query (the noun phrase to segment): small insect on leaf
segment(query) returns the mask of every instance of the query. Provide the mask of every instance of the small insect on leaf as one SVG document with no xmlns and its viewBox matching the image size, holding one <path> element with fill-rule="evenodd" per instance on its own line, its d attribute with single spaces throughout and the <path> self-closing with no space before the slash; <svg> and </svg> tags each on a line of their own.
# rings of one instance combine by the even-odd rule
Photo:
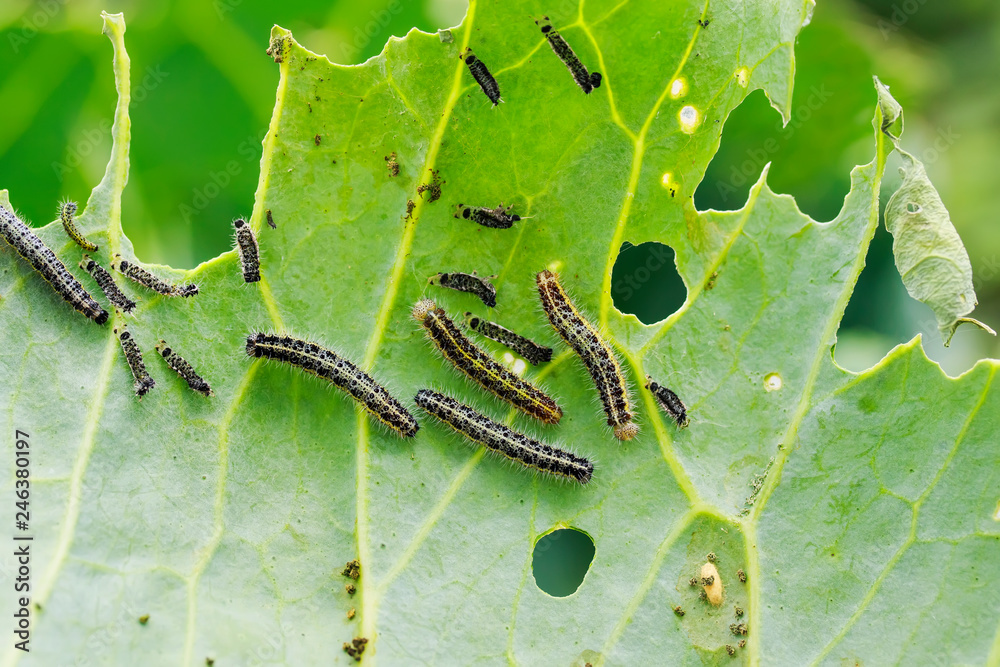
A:
<svg viewBox="0 0 1000 667">
<path fill-rule="evenodd" d="M 602 79 L 601 74 L 596 72 L 590 73 L 580 59 L 562 36 L 551 24 L 549 17 L 545 16 L 540 20 L 535 21 L 548 41 L 552 49 L 569 70 L 574 80 L 584 93 L 588 94 L 600 86 Z"/>
<path fill-rule="evenodd" d="M 471 48 L 467 48 L 461 56 L 473 77 L 480 86 L 484 93 L 490 100 L 494 107 L 502 101 L 499 86 L 496 80 L 490 72 L 488 68 L 473 52 Z"/>
<path fill-rule="evenodd" d="M 489 309 L 497 306 L 495 286 L 491 283 L 489 278 L 480 277 L 474 270 L 471 274 L 459 272 L 441 273 L 436 274 L 429 279 L 430 284 L 476 295 Z"/>
<path fill-rule="evenodd" d="M 98 245 L 91 242 L 85 238 L 75 225 L 74 217 L 77 210 L 77 203 L 70 201 L 64 201 L 59 206 L 59 216 L 64 229 L 71 239 L 84 249 L 92 252 L 98 250 Z"/>
<path fill-rule="evenodd" d="M 469 220 L 487 228 L 502 229 L 512 228 L 514 223 L 523 219 L 518 215 L 511 213 L 513 205 L 505 207 L 502 203 L 495 208 L 468 206 L 458 203 L 454 217 Z"/>
</svg>

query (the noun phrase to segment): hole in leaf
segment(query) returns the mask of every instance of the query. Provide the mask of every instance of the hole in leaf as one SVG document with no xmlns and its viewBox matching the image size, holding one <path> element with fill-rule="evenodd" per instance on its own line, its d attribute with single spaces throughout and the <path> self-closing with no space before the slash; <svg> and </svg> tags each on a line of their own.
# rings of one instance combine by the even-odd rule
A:
<svg viewBox="0 0 1000 667">
<path fill-rule="evenodd" d="M 906 205 L 906 209 L 909 213 L 914 214 L 921 212 L 921 208 L 917 203 L 911 202 Z"/>
<path fill-rule="evenodd" d="M 532 570 L 536 585 L 544 592 L 554 597 L 565 597 L 571 595 L 578 589 L 591 565 L 595 554 L 595 546 L 591 537 L 582 531 L 576 529 L 568 528 L 553 531 L 540 538 L 536 543 L 533 551 Z"/>
<path fill-rule="evenodd" d="M 612 297 L 615 307 L 622 313 L 635 315 L 643 324 L 650 324 L 663 320 L 683 305 L 687 297 L 687 290 L 675 266 L 675 254 L 673 249 L 661 243 L 649 242 L 634 246 L 626 241 L 622 248 L 612 270 Z"/>
<path fill-rule="evenodd" d="M 750 93 L 725 122 L 721 144 L 695 194 L 696 209 L 734 210 L 742 207 L 766 163 L 772 162 L 767 182 L 775 192 L 793 194 L 800 209 L 818 221 L 836 218 L 850 187 L 850 168 L 871 161 L 871 106 L 870 83 L 859 73 L 873 71 L 870 53 L 836 15 L 838 10 L 832 3 L 817 3 L 816 15 L 810 27 L 799 34 L 795 49 L 796 62 L 794 88 L 789 123 L 785 126 L 760 89 Z M 739 90 L 756 81 L 751 73 L 736 70 L 733 86 Z M 837 59 L 828 58 L 831 51 L 839 54 Z"/>
</svg>

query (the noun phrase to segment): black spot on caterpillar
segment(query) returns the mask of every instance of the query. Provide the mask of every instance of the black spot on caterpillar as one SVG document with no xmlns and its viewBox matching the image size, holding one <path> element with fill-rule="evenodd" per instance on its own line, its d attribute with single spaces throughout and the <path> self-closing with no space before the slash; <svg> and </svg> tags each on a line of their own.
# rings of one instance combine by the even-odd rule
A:
<svg viewBox="0 0 1000 667">
<path fill-rule="evenodd" d="M 125 295 L 114 281 L 110 273 L 88 255 L 84 254 L 79 266 L 90 274 L 113 306 L 126 313 L 130 313 L 136 308 L 136 303 Z"/>
<path fill-rule="evenodd" d="M 375 418 L 403 437 L 413 437 L 419 429 L 417 422 L 398 400 L 369 375 L 352 363 L 333 352 L 311 342 L 271 333 L 248 334 L 246 341 L 246 354 L 250 357 L 271 359 L 297 366 L 307 372 L 318 376 L 347 392 L 367 409 Z"/>
<path fill-rule="evenodd" d="M 415 399 L 416 404 L 429 413 L 469 439 L 482 445 L 492 452 L 532 469 L 551 475 L 585 484 L 591 480 L 594 465 L 586 459 L 540 442 L 513 430 L 483 415 L 472 408 L 450 397 L 424 388 L 418 392 Z"/>
<path fill-rule="evenodd" d="M 465 336 L 443 310 L 430 300 L 422 300 L 413 307 L 413 317 L 423 325 L 430 339 L 448 360 L 467 376 L 498 397 L 508 402 L 529 415 L 549 424 L 557 424 L 562 416 L 562 411 L 555 401 L 539 389 L 502 366 Z"/>
<path fill-rule="evenodd" d="M 117 253 L 112 260 L 112 267 L 116 270 L 137 283 L 164 296 L 173 296 L 190 297 L 198 294 L 199 290 L 198 286 L 193 284 L 176 285 L 170 284 L 145 270 L 133 262 L 123 259 Z"/>
<path fill-rule="evenodd" d="M 464 60 L 470 72 L 485 94 L 491 101 L 494 107 L 502 101 L 498 84 L 486 65 L 476 57 L 471 48 L 467 48 L 460 57 Z"/>
<path fill-rule="evenodd" d="M 41 276 L 65 301 L 87 317 L 99 324 L 104 324 L 108 318 L 108 314 L 92 297 L 75 278 L 52 250 L 45 245 L 13 212 L 0 205 L 0 234 Z"/>
<path fill-rule="evenodd" d="M 582 316 L 559 283 L 557 275 L 550 271 L 546 270 L 537 274 L 537 285 L 543 309 L 556 332 L 564 339 L 583 361 L 597 388 L 607 417 L 607 422 L 612 428 L 615 436 L 621 440 L 630 440 L 638 434 L 638 427 L 635 423 L 628 392 L 628 385 L 619 363 L 612 349 L 599 335 L 595 327 Z"/>
<path fill-rule="evenodd" d="M 80 246 L 86 250 L 91 251 L 96 251 L 99 247 L 85 238 L 77 228 L 74 221 L 74 217 L 77 210 L 77 203 L 70 201 L 60 203 L 58 211 L 60 219 L 64 229 L 69 237 Z"/>
<path fill-rule="evenodd" d="M 194 369 L 188 361 L 187 361 L 171 348 L 167 344 L 164 340 L 160 339 L 155 348 L 161 355 L 169 366 L 183 378 L 191 389 L 206 396 L 212 396 L 214 395 L 208 382 L 203 379 Z"/>
<path fill-rule="evenodd" d="M 146 369 L 140 349 L 126 326 L 122 324 L 114 329 L 114 333 L 118 336 L 124 355 L 134 378 L 134 390 L 137 396 L 141 398 L 155 386 L 155 382 Z"/>
<path fill-rule="evenodd" d="M 266 209 L 266 219 L 267 223 L 271 229 L 276 229 L 276 225 L 274 222 L 272 213 L 271 209 Z"/>
<path fill-rule="evenodd" d="M 499 229 L 507 229 L 512 227 L 514 222 L 518 222 L 522 219 L 519 215 L 510 213 L 513 206 L 504 207 L 502 203 L 497 207 L 492 209 L 485 207 L 471 207 L 459 203 L 454 217 L 470 220 L 485 227 Z"/>
<path fill-rule="evenodd" d="M 240 258 L 245 283 L 259 282 L 260 278 L 259 246 L 257 240 L 250 227 L 243 218 L 238 218 L 232 222 L 235 232 L 236 247 Z"/>
<path fill-rule="evenodd" d="M 558 31 L 554 29 L 546 16 L 540 21 L 536 21 L 551 47 L 556 54 L 564 63 L 571 73 L 575 81 L 585 94 L 589 94 L 594 89 L 600 86 L 602 79 L 601 73 L 590 73 L 572 49 Z"/>
<path fill-rule="evenodd" d="M 446 288 L 469 293 L 476 295 L 488 307 L 492 308 L 496 307 L 496 289 L 487 278 L 481 278 L 474 272 L 470 274 L 457 272 L 439 273 L 429 279 L 430 284 L 435 284 Z"/>
<path fill-rule="evenodd" d="M 685 405 L 671 389 L 657 383 L 651 377 L 646 376 L 647 381 L 646 388 L 653 394 L 657 401 L 664 410 L 676 423 L 679 428 L 684 428 L 688 426 L 689 422 Z"/>
<path fill-rule="evenodd" d="M 473 315 L 466 311 L 465 315 L 467 324 L 470 328 L 518 353 L 533 365 L 550 361 L 552 357 L 552 349 L 541 345 L 500 325 Z"/>
</svg>

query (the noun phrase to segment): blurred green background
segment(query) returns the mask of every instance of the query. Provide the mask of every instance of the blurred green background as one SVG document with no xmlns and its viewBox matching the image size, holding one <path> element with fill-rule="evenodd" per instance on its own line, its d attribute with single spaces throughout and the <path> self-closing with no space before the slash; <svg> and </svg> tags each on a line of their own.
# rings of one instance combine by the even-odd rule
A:
<svg viewBox="0 0 1000 667">
<path fill-rule="evenodd" d="M 291 29 L 301 43 L 341 64 L 359 63 L 379 52 L 390 35 L 402 36 L 413 26 L 429 31 L 458 24 L 465 12 L 465 0 L 302 0 L 282 5 L 250 0 L 2 0 L 0 12 L 0 186 L 10 190 L 12 202 L 36 225 L 52 220 L 61 197 L 84 201 L 102 176 L 110 149 L 110 124 L 115 102 L 110 46 L 101 34 L 100 10 L 126 13 L 133 80 L 131 173 L 124 203 L 124 228 L 143 260 L 189 268 L 230 248 L 230 219 L 252 209 L 261 149 L 273 105 L 278 70 L 264 52 L 274 22 Z M 971 255 L 980 303 L 975 317 L 1000 326 L 1000 238 L 994 212 L 1000 208 L 1000 86 L 1000 4 L 992 0 L 954 0 L 948 4 L 917 0 L 820 0 L 811 24 L 799 37 L 792 123 L 783 128 L 761 92 L 753 93 L 728 121 L 720 149 L 695 197 L 698 208 L 739 209 L 766 162 L 772 162 L 769 180 L 774 191 L 793 194 L 804 212 L 824 222 L 835 217 L 848 190 L 850 168 L 872 159 L 873 74 L 877 73 L 906 108 L 905 146 L 925 162 Z M 844 367 L 859 371 L 877 362 L 893 346 L 923 331 L 928 354 L 953 375 L 964 371 L 982 356 L 1000 357 L 998 342 L 975 329 L 960 329 L 949 349 L 942 348 L 931 310 L 909 298 L 893 265 L 890 237 L 882 228 L 873 242 L 866 267 L 844 319 L 835 356 Z M 650 258 L 648 246 L 626 249 L 614 271 L 615 305 L 649 323 L 663 318 L 683 303 L 683 289 L 669 260 L 630 296 L 620 285 Z M 583 535 L 581 540 L 551 538 L 536 552 L 535 577 L 552 579 L 553 590 L 573 590 L 593 556 L 593 545 Z M 887 173 L 886 190 L 899 184 L 895 161 Z"/>
</svg>

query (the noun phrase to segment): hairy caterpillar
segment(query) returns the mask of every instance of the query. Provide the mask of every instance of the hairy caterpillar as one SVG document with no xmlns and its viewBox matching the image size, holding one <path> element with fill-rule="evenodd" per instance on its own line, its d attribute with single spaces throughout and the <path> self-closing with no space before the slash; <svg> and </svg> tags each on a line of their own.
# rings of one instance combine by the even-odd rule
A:
<svg viewBox="0 0 1000 667">
<path fill-rule="evenodd" d="M 206 396 L 212 396 L 214 395 L 208 382 L 203 379 L 194 369 L 188 361 L 187 361 L 165 343 L 161 338 L 155 348 L 161 355 L 169 366 L 183 378 L 191 389 L 200 393 Z"/>
<path fill-rule="evenodd" d="M 562 411 L 555 401 L 533 385 L 503 367 L 466 337 L 442 309 L 431 300 L 422 300 L 415 305 L 412 312 L 414 318 L 422 324 L 431 340 L 448 360 L 467 376 L 498 397 L 510 403 L 527 414 L 549 424 L 558 423 L 562 416 Z"/>
<path fill-rule="evenodd" d="M 488 98 L 490 99 L 494 107 L 502 101 L 498 84 L 486 65 L 476 57 L 471 48 L 467 48 L 461 57 L 467 65 L 470 72 Z"/>
<path fill-rule="evenodd" d="M 590 73 L 572 49 L 558 31 L 553 28 L 546 15 L 541 21 L 536 21 L 551 47 L 556 54 L 564 63 L 571 73 L 575 81 L 585 94 L 589 94 L 594 89 L 600 86 L 603 77 L 598 72 Z"/>
<path fill-rule="evenodd" d="M 354 364 L 333 352 L 318 345 L 303 340 L 271 333 L 248 334 L 246 341 L 246 354 L 251 357 L 272 359 L 296 366 L 307 372 L 318 376 L 347 392 L 381 422 L 403 437 L 413 437 L 419 429 L 417 422 L 398 400 L 369 375 Z"/>
<path fill-rule="evenodd" d="M 90 274 L 113 306 L 126 313 L 130 313 L 136 308 L 136 303 L 125 295 L 114 281 L 110 273 L 88 255 L 84 254 L 79 266 Z"/>
<path fill-rule="evenodd" d="M 628 393 L 628 386 L 620 365 L 612 349 L 599 335 L 595 327 L 586 320 L 577 309 L 559 283 L 557 275 L 550 271 L 546 270 L 537 274 L 537 285 L 543 309 L 556 332 L 564 339 L 583 361 L 597 388 L 607 417 L 607 422 L 612 428 L 615 436 L 621 440 L 631 440 L 638 432 L 638 427 L 635 423 Z"/>
<path fill-rule="evenodd" d="M 126 326 L 122 324 L 113 330 L 117 336 L 134 379 L 134 391 L 140 398 L 155 387 L 155 382 L 148 372 L 143 361 L 142 354 L 140 349 Z"/>
<path fill-rule="evenodd" d="M 646 387 L 654 396 L 660 405 L 676 423 L 679 428 L 685 428 L 689 423 L 685 405 L 676 394 L 670 389 L 656 382 L 646 375 L 647 382 Z"/>
<path fill-rule="evenodd" d="M 98 245 L 91 242 L 84 237 L 77 228 L 74 221 L 74 217 L 78 207 L 76 203 L 71 201 L 65 201 L 60 204 L 58 211 L 61 222 L 66 233 L 75 242 L 84 249 L 92 252 L 98 250 Z"/>
<path fill-rule="evenodd" d="M 174 296 L 189 297 L 198 294 L 199 290 L 198 286 L 193 284 L 173 285 L 157 277 L 134 263 L 124 259 L 119 255 L 115 255 L 112 261 L 112 267 L 135 282 L 164 296 Z"/>
<path fill-rule="evenodd" d="M 87 317 L 99 324 L 104 324 L 108 319 L 108 314 L 93 298 L 75 278 L 52 250 L 45 245 L 13 212 L 0 205 L 0 234 L 41 276 L 65 301 Z"/>
<path fill-rule="evenodd" d="M 422 388 L 416 395 L 415 402 L 420 407 L 469 439 L 482 445 L 491 451 L 524 466 L 555 476 L 585 484 L 591 480 L 594 465 L 586 459 L 535 440 L 481 414 L 471 407 L 443 394 Z"/>
<path fill-rule="evenodd" d="M 256 238 L 252 230 L 243 218 L 238 218 L 232 222 L 235 232 L 236 245 L 240 259 L 245 283 L 259 282 L 260 278 L 259 246 Z"/>
<path fill-rule="evenodd" d="M 552 357 L 552 349 L 541 345 L 498 324 L 481 318 L 467 311 L 465 315 L 467 325 L 473 330 L 507 347 L 516 352 L 527 360 L 533 365 L 550 361 Z"/>
<path fill-rule="evenodd" d="M 488 279 L 479 277 L 475 272 L 471 274 L 456 272 L 439 273 L 431 277 L 429 282 L 453 290 L 474 294 L 488 307 L 492 308 L 496 307 L 496 289 Z"/>
</svg>

